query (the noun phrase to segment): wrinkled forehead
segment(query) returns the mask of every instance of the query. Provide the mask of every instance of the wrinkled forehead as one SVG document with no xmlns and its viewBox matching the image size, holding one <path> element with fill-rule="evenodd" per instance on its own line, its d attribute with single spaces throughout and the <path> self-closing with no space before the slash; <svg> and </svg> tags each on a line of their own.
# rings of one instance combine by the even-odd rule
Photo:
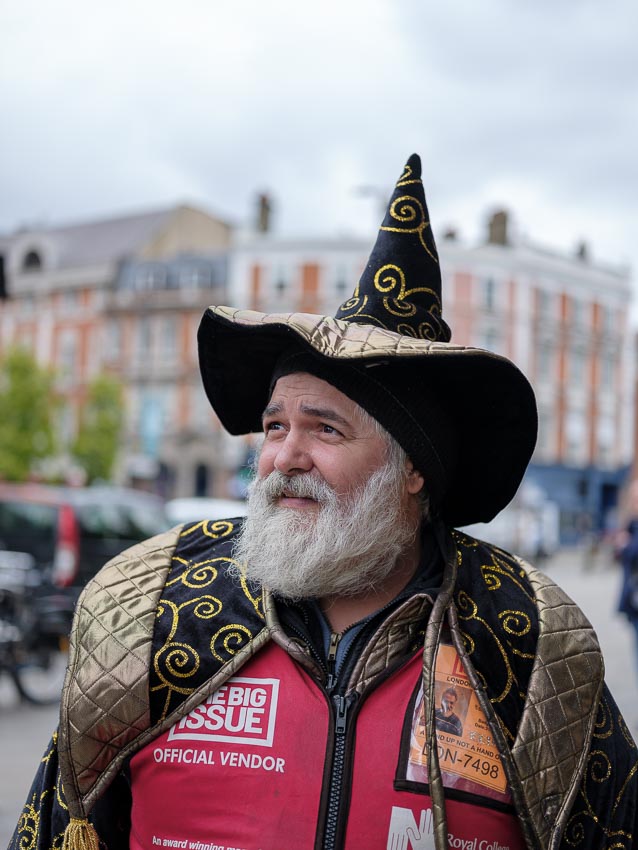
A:
<svg viewBox="0 0 638 850">
<path fill-rule="evenodd" d="M 355 401 L 328 381 L 310 373 L 301 371 L 286 374 L 277 378 L 273 384 L 269 401 L 263 414 L 285 410 L 287 407 L 300 406 L 308 412 L 315 412 L 319 415 L 331 413 L 332 417 L 363 424 L 372 424 L 377 428 L 383 430 L 381 426 Z"/>
</svg>

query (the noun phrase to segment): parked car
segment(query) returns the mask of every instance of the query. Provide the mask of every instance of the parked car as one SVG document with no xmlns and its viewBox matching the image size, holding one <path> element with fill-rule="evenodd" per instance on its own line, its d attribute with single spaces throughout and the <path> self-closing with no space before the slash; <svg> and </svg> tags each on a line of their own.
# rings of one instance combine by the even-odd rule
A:
<svg viewBox="0 0 638 850">
<path fill-rule="evenodd" d="M 154 496 L 137 491 L 106 486 L 76 488 L 0 483 L 0 559 L 10 559 L 12 553 L 26 553 L 31 556 L 40 577 L 38 590 L 42 620 L 51 631 L 61 634 L 68 630 L 72 610 L 83 586 L 111 558 L 126 548 L 169 527 L 162 500 Z"/>
<path fill-rule="evenodd" d="M 238 500 L 197 497 L 186 497 L 169 500 L 165 507 L 169 522 L 174 525 L 205 520 L 212 520 L 232 518 L 245 516 L 247 511 L 247 502 Z"/>
</svg>

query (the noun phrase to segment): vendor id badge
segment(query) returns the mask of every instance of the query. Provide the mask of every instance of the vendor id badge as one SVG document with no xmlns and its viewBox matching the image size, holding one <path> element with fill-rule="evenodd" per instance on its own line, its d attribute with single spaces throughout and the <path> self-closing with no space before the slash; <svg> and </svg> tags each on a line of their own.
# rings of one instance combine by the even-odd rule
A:
<svg viewBox="0 0 638 850">
<path fill-rule="evenodd" d="M 458 653 L 452 645 L 440 644 L 435 667 L 435 722 L 439 761 L 443 782 L 446 788 L 484 797 L 507 804 L 511 800 L 503 765 L 484 713 L 472 688 Z M 407 757 L 404 761 L 404 782 L 421 785 L 428 784 L 426 734 L 422 683 L 418 689 L 412 714 Z"/>
</svg>

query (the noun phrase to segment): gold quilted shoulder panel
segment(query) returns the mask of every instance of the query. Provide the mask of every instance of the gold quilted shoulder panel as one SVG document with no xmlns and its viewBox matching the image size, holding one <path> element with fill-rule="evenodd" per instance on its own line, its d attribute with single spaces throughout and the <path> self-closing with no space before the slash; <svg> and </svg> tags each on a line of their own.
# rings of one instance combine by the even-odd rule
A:
<svg viewBox="0 0 638 850">
<path fill-rule="evenodd" d="M 603 685 L 604 667 L 598 639 L 591 625 L 579 607 L 544 574 L 521 562 L 528 574 L 535 593 L 539 615 L 539 636 L 535 661 L 529 683 L 523 715 L 512 751 L 531 818 L 542 848 L 553 846 L 552 837 L 558 835 L 574 801 L 585 764 L 596 716 L 596 711 Z"/>
<path fill-rule="evenodd" d="M 181 528 L 176 528 L 136 545 L 110 561 L 89 583 L 79 599 L 71 637 L 70 660 L 61 703 L 59 746 L 62 777 L 71 816 L 83 817 L 85 799 L 106 769 L 123 750 L 150 726 L 148 679 L 156 611 Z"/>
</svg>

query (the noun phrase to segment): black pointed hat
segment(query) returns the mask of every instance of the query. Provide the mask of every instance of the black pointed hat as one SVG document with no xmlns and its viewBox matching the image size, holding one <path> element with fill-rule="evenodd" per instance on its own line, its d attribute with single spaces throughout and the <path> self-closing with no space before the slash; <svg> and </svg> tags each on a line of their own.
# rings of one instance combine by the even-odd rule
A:
<svg viewBox="0 0 638 850">
<path fill-rule="evenodd" d="M 537 423 L 535 397 L 527 379 L 509 360 L 488 351 L 451 344 L 449 328 L 442 317 L 441 275 L 422 182 L 419 156 L 412 155 L 396 185 L 370 259 L 351 298 L 340 305 L 335 317 L 298 313 L 276 314 L 211 306 L 203 316 L 198 335 L 201 372 L 207 396 L 225 428 L 233 435 L 261 431 L 261 417 L 275 379 L 285 373 L 305 371 L 323 378 L 361 405 L 394 436 L 423 475 L 433 508 L 450 527 L 490 520 L 513 498 L 535 446 Z"/>
<path fill-rule="evenodd" d="M 419 156 L 414 153 L 408 160 L 391 198 L 375 244 L 366 267 L 352 297 L 343 303 L 336 312 L 336 318 L 345 321 L 370 324 L 392 330 L 400 334 L 418 338 L 448 342 L 452 334 L 442 317 L 441 277 L 438 255 L 431 228 L 421 175 L 421 164 Z"/>
</svg>

